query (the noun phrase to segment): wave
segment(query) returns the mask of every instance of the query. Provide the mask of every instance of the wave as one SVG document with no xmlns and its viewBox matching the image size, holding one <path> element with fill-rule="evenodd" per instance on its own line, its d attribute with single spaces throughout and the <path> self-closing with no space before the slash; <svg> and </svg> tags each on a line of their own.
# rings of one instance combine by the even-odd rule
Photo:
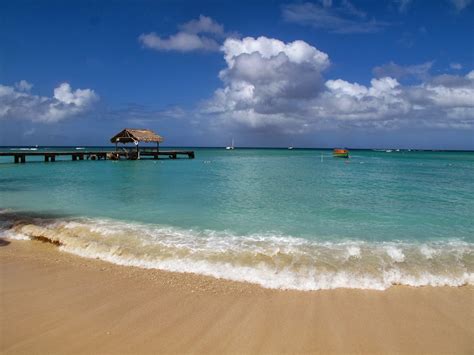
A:
<svg viewBox="0 0 474 355">
<path fill-rule="evenodd" d="M 39 149 L 37 147 L 33 147 L 31 148 L 10 148 L 10 150 L 19 151 L 17 150 L 22 151 L 35 151 Z"/>
<path fill-rule="evenodd" d="M 35 239 L 52 243 L 58 246 L 60 250 L 88 258 L 98 258 L 115 264 L 179 272 L 193 273 L 231 280 L 254 283 L 267 288 L 303 290 L 313 290 L 345 288 L 384 290 L 394 285 L 423 286 L 453 286 L 472 285 L 474 281 L 474 244 L 456 239 L 418 243 L 414 242 L 372 242 L 352 240 L 340 241 L 319 241 L 274 234 L 237 235 L 226 231 L 221 232 L 210 230 L 188 230 L 168 226 L 133 223 L 104 219 L 80 218 L 50 218 L 20 215 L 4 212 L 0 214 L 0 237 L 15 239 Z"/>
</svg>

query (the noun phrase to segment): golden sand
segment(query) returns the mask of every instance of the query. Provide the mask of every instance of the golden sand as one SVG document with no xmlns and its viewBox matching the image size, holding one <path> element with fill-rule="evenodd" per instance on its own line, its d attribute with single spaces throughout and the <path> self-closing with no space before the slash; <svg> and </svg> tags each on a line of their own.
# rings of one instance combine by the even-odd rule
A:
<svg viewBox="0 0 474 355">
<path fill-rule="evenodd" d="M 64 253 L 49 244 L 27 241 L 0 242 L 0 354 L 138 353 L 142 354 L 161 353 L 258 353 L 390 353 L 433 354 L 437 353 L 474 354 L 474 288 L 469 286 L 457 288 L 444 287 L 432 288 L 393 287 L 387 291 L 339 290 L 306 292 L 269 290 L 250 284 L 226 281 L 190 274 L 182 274 L 118 266 L 96 260 L 85 259 Z"/>
</svg>

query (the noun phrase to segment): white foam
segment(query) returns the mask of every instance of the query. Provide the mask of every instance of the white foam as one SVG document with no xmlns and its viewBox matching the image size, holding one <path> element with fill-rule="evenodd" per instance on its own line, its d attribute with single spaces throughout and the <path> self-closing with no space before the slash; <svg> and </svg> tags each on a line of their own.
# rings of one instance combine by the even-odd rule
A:
<svg viewBox="0 0 474 355">
<path fill-rule="evenodd" d="M 105 253 L 90 249 L 79 249 L 60 247 L 65 251 L 87 258 L 96 258 L 120 265 L 138 267 L 148 269 L 159 269 L 167 271 L 192 273 L 235 281 L 254 283 L 270 289 L 289 289 L 305 291 L 335 289 L 340 288 L 384 290 L 394 285 L 404 285 L 417 287 L 422 286 L 451 286 L 455 287 L 474 283 L 474 273 L 464 273 L 456 277 L 451 277 L 431 274 L 426 272 L 417 277 L 410 275 L 406 275 L 398 269 L 391 269 L 383 272 L 379 277 L 368 275 L 360 275 L 344 271 L 319 273 L 310 271 L 298 274 L 289 270 L 276 271 L 265 266 L 257 268 L 238 266 L 227 263 L 212 263 L 204 260 L 180 259 L 158 260 L 150 260 L 119 256 L 112 253 Z"/>
<path fill-rule="evenodd" d="M 360 256 L 361 252 L 360 247 L 352 245 L 347 247 L 347 256 L 348 258 L 352 257 L 356 258 L 360 258 L 361 254 Z"/>
<path fill-rule="evenodd" d="M 432 259 L 434 256 L 438 254 L 438 251 L 426 245 L 422 245 L 420 248 L 420 252 L 428 259 Z"/>
<path fill-rule="evenodd" d="M 402 262 L 405 260 L 405 256 L 401 249 L 398 248 L 392 245 L 393 246 L 386 246 L 385 249 L 387 254 L 396 262 Z"/>
<path fill-rule="evenodd" d="M 41 237 L 61 244 L 60 250 L 84 257 L 100 259 L 117 264 L 179 272 L 193 273 L 237 281 L 251 282 L 269 288 L 304 290 L 314 290 L 340 288 L 351 288 L 383 290 L 393 285 L 429 286 L 458 286 L 473 283 L 474 245 L 463 241 L 453 240 L 420 244 L 416 243 L 400 242 L 327 241 L 303 239 L 272 233 L 237 235 L 227 231 L 201 230 L 188 230 L 167 226 L 130 223 L 102 219 L 46 220 L 30 218 L 27 222 L 0 224 L 0 235 L 15 239 L 24 239 Z"/>
<path fill-rule="evenodd" d="M 30 237 L 24 234 L 7 230 L 5 231 L 0 231 L 0 238 L 4 238 L 14 240 L 30 240 Z"/>
</svg>

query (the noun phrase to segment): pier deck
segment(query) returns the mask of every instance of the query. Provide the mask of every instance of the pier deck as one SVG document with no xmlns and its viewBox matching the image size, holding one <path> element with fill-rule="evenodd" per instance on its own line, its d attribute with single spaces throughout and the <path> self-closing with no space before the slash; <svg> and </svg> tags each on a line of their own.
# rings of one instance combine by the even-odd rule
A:
<svg viewBox="0 0 474 355">
<path fill-rule="evenodd" d="M 108 154 L 114 153 L 119 155 L 121 158 L 130 159 L 131 153 L 136 155 L 136 151 L 85 151 L 79 151 L 22 151 L 0 152 L 0 157 L 10 156 L 14 158 L 14 163 L 26 163 L 26 156 L 37 157 L 43 157 L 45 162 L 55 162 L 57 157 L 61 156 L 70 156 L 72 161 L 83 160 L 104 160 L 108 159 Z M 195 158 L 194 151 L 180 150 L 139 150 L 139 159 L 144 158 L 158 159 L 161 157 L 165 157 L 171 159 L 176 159 L 180 156 L 186 156 L 191 159 Z"/>
</svg>

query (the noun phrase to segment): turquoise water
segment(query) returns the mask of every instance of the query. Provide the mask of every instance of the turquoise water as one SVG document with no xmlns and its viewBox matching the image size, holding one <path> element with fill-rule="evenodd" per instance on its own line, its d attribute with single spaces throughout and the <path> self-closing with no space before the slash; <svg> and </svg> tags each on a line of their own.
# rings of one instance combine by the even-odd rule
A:
<svg viewBox="0 0 474 355">
<path fill-rule="evenodd" d="M 267 287 L 306 289 L 345 287 L 384 289 L 394 284 L 427 285 L 460 285 L 472 282 L 474 267 L 474 152 L 353 151 L 349 160 L 333 158 L 330 151 L 317 150 L 221 149 L 196 149 L 196 159 L 123 161 L 94 161 L 12 164 L 12 158 L 0 158 L 0 206 L 3 210 L 3 232 L 6 237 L 28 238 L 44 235 L 61 242 L 63 250 L 122 264 L 198 273 L 231 279 L 258 283 Z"/>
</svg>

